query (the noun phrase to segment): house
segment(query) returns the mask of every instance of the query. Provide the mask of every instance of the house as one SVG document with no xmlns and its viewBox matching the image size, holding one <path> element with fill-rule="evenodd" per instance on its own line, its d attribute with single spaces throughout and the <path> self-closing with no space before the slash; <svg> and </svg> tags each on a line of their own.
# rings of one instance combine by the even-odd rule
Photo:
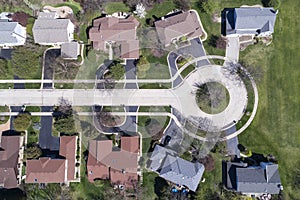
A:
<svg viewBox="0 0 300 200">
<path fill-rule="evenodd" d="M 76 180 L 75 173 L 75 169 L 77 141 L 77 136 L 60 136 L 60 147 L 59 152 L 60 158 L 56 158 L 42 157 L 38 159 L 34 160 L 27 160 L 26 165 L 26 178 L 25 182 L 28 183 L 67 183 Z"/>
<path fill-rule="evenodd" d="M 43 45 L 59 45 L 63 43 L 67 43 L 73 41 L 74 29 L 74 24 L 69 20 L 71 19 L 63 19 L 57 18 L 57 14 L 54 12 L 43 12 L 39 13 L 38 17 L 35 21 L 32 30 L 35 43 L 37 43 Z"/>
<path fill-rule="evenodd" d="M 236 8 L 224 10 L 225 15 L 223 21 L 225 21 L 225 35 L 231 37 L 229 36 L 234 36 L 251 35 L 261 37 L 270 35 L 274 32 L 274 28 L 276 19 L 277 11 L 274 10 L 274 8 L 249 7 L 248 7 L 242 7 L 240 8 Z"/>
<path fill-rule="evenodd" d="M 95 179 L 109 179 L 113 185 L 116 185 L 129 188 L 135 187 L 139 179 L 138 172 L 139 145 L 139 136 L 133 136 L 129 137 L 125 136 L 122 136 L 120 149 L 113 147 L 112 140 L 89 140 L 89 153 L 88 157 L 87 166 L 88 180 L 93 183 Z"/>
<path fill-rule="evenodd" d="M 149 164 L 148 169 L 155 172 L 159 174 L 159 176 L 175 184 L 186 187 L 190 190 L 196 191 L 200 181 L 204 172 L 204 165 L 198 162 L 195 163 L 187 161 L 179 157 L 178 157 L 177 153 L 172 150 L 166 148 L 159 145 L 156 145 L 150 159 L 150 163 Z"/>
<path fill-rule="evenodd" d="M 21 177 L 21 167 L 19 164 L 21 160 L 20 156 L 20 152 L 24 149 L 22 149 L 23 141 L 23 137 L 21 136 L 1 136 L 0 155 L 0 187 L 9 189 L 18 187 L 20 183 Z"/>
<path fill-rule="evenodd" d="M 104 17 L 93 20 L 93 26 L 89 31 L 89 37 L 90 41 L 92 41 L 94 49 L 101 50 L 107 52 L 107 45 L 115 44 L 120 46 L 120 57 L 124 59 L 139 59 L 139 41 L 136 35 L 136 30 L 139 25 L 139 22 L 133 16 L 129 16 L 125 18 L 121 18 L 111 16 L 107 17 Z"/>
<path fill-rule="evenodd" d="M 61 46 L 61 56 L 66 59 L 77 59 L 78 55 L 80 55 L 80 44 L 79 46 L 78 42 L 74 41 L 73 42 L 63 43 Z"/>
<path fill-rule="evenodd" d="M 200 24 L 200 20 L 197 12 L 190 10 L 191 11 L 183 12 L 179 12 L 168 15 L 163 17 L 159 20 L 155 22 L 155 25 L 158 36 L 160 42 L 166 46 L 170 45 L 173 42 L 184 36 L 188 39 L 192 39 L 203 35 L 202 29 Z"/>
<path fill-rule="evenodd" d="M 26 40 L 26 28 L 22 26 L 17 22 L 12 22 L 8 15 L 12 15 L 9 13 L 1 13 L 0 16 L 0 47 L 10 47 L 24 45 Z"/>
<path fill-rule="evenodd" d="M 260 162 L 260 166 L 250 166 L 246 163 L 231 162 L 227 162 L 223 161 L 222 164 L 223 183 L 226 188 L 237 192 L 241 192 L 242 194 L 251 195 L 257 196 L 263 194 L 279 194 L 282 187 L 278 170 L 278 165 L 273 163 L 267 162 Z"/>
</svg>

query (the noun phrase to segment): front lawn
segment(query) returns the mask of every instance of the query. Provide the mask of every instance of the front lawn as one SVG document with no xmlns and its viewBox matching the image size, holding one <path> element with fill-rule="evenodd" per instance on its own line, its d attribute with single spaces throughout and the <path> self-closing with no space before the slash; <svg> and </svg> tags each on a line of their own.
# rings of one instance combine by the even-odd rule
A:
<svg viewBox="0 0 300 200">
<path fill-rule="evenodd" d="M 108 4 L 107 2 L 104 9 L 107 14 L 112 14 L 116 12 L 129 12 L 130 10 L 130 9 L 127 5 L 122 2 L 109 2 Z"/>
</svg>

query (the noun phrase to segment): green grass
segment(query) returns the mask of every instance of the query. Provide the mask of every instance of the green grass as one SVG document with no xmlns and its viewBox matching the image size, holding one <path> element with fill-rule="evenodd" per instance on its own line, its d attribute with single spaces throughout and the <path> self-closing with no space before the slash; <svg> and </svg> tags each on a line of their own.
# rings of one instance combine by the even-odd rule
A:
<svg viewBox="0 0 300 200">
<path fill-rule="evenodd" d="M 190 65 L 184 69 L 181 73 L 181 76 L 184 78 L 188 76 L 195 68 L 195 66 L 194 65 Z"/>
<path fill-rule="evenodd" d="M 148 18 L 152 18 L 152 16 L 161 17 L 165 15 L 174 9 L 175 9 L 175 5 L 173 1 L 171 0 L 166 0 L 161 3 L 157 4 L 156 3 L 152 10 L 147 11 L 147 13 L 144 19 L 139 19 L 140 23 L 141 21 L 142 26 L 145 26 L 146 24 L 146 19 Z"/>
<path fill-rule="evenodd" d="M 159 175 L 153 172 L 144 172 L 143 175 L 143 185 L 142 183 L 143 189 L 143 199 L 148 200 L 152 200 L 157 198 L 157 195 L 155 193 L 154 182 L 155 184 L 155 178 Z"/>
<path fill-rule="evenodd" d="M 127 5 L 122 2 L 110 2 L 106 4 L 104 9 L 107 14 L 112 14 L 116 12 L 129 12 L 130 10 L 130 9 Z"/>
<path fill-rule="evenodd" d="M 27 145 L 30 146 L 30 145 L 38 143 L 39 130 L 35 130 L 33 127 L 34 123 L 39 123 L 40 121 L 40 116 L 32 116 L 31 119 L 32 119 L 32 123 L 30 127 L 27 130 Z M 25 111 L 30 112 L 40 112 L 41 110 L 39 106 L 26 106 L 26 107 Z"/>
<path fill-rule="evenodd" d="M 297 199 L 300 195 L 300 190 L 295 187 L 294 182 L 294 174 L 295 168 L 298 168 L 300 162 L 299 151 L 300 136 L 299 134 L 300 126 L 299 122 L 300 116 L 300 111 L 299 107 L 300 97 L 299 91 L 300 85 L 299 81 L 300 73 L 297 67 L 300 63 L 298 52 L 300 40 L 299 36 L 300 32 L 299 27 L 299 17 L 297 8 L 300 6 L 300 2 L 296 0 L 284 1 L 281 6 L 275 25 L 275 32 L 273 35 L 273 43 L 269 46 L 264 48 L 260 45 L 249 46 L 244 52 L 241 52 L 241 58 L 247 62 L 256 65 L 262 65 L 265 71 L 264 79 L 258 85 L 260 101 L 257 114 L 251 126 L 243 133 L 239 137 L 240 142 L 252 149 L 252 151 L 265 153 L 266 154 L 270 153 L 276 156 L 279 161 L 279 169 L 282 182 L 284 187 L 285 199 Z"/>
<path fill-rule="evenodd" d="M 1 116 L 0 119 L 0 124 L 4 124 L 9 120 L 9 116 Z M 0 112 L 9 112 L 9 107 L 5 106 L 0 106 Z"/>
</svg>

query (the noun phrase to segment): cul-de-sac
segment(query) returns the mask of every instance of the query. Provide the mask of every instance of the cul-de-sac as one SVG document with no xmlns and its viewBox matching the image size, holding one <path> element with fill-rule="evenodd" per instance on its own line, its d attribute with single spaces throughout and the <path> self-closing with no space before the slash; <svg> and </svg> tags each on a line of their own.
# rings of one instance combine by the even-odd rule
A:
<svg viewBox="0 0 300 200">
<path fill-rule="evenodd" d="M 229 200 L 300 200 L 300 136 L 299 52 L 300 48 L 299 0 L 60 0 L 0 0 L 0 200 L 26 199 L 39 200 Z"/>
</svg>

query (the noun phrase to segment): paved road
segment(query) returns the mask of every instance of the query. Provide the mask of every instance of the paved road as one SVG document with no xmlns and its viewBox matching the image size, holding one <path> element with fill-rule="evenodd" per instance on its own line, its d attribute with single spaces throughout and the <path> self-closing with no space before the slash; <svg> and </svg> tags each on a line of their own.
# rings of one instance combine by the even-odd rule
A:
<svg viewBox="0 0 300 200">
<path fill-rule="evenodd" d="M 170 105 L 181 112 L 186 117 L 195 116 L 211 120 L 212 121 L 212 125 L 220 128 L 239 120 L 242 115 L 247 104 L 247 93 L 244 85 L 237 75 L 226 74 L 221 66 L 207 66 L 205 67 L 201 67 L 188 77 L 188 79 L 178 87 L 173 89 L 124 89 L 104 90 L 78 89 L 70 90 L 66 89 L 54 90 L 39 90 L 35 89 L 29 90 L 0 90 L 0 96 L 1 100 L 0 104 L 15 105 L 32 105 L 49 106 L 57 104 L 62 97 L 68 100 L 74 105 L 89 105 L 118 106 L 122 105 L 131 106 L 168 106 Z M 221 113 L 214 115 L 207 114 L 200 110 L 197 105 L 195 99 L 195 83 L 204 83 L 211 81 L 215 81 L 220 82 L 227 88 L 231 98 L 230 99 L 228 107 Z"/>
</svg>

